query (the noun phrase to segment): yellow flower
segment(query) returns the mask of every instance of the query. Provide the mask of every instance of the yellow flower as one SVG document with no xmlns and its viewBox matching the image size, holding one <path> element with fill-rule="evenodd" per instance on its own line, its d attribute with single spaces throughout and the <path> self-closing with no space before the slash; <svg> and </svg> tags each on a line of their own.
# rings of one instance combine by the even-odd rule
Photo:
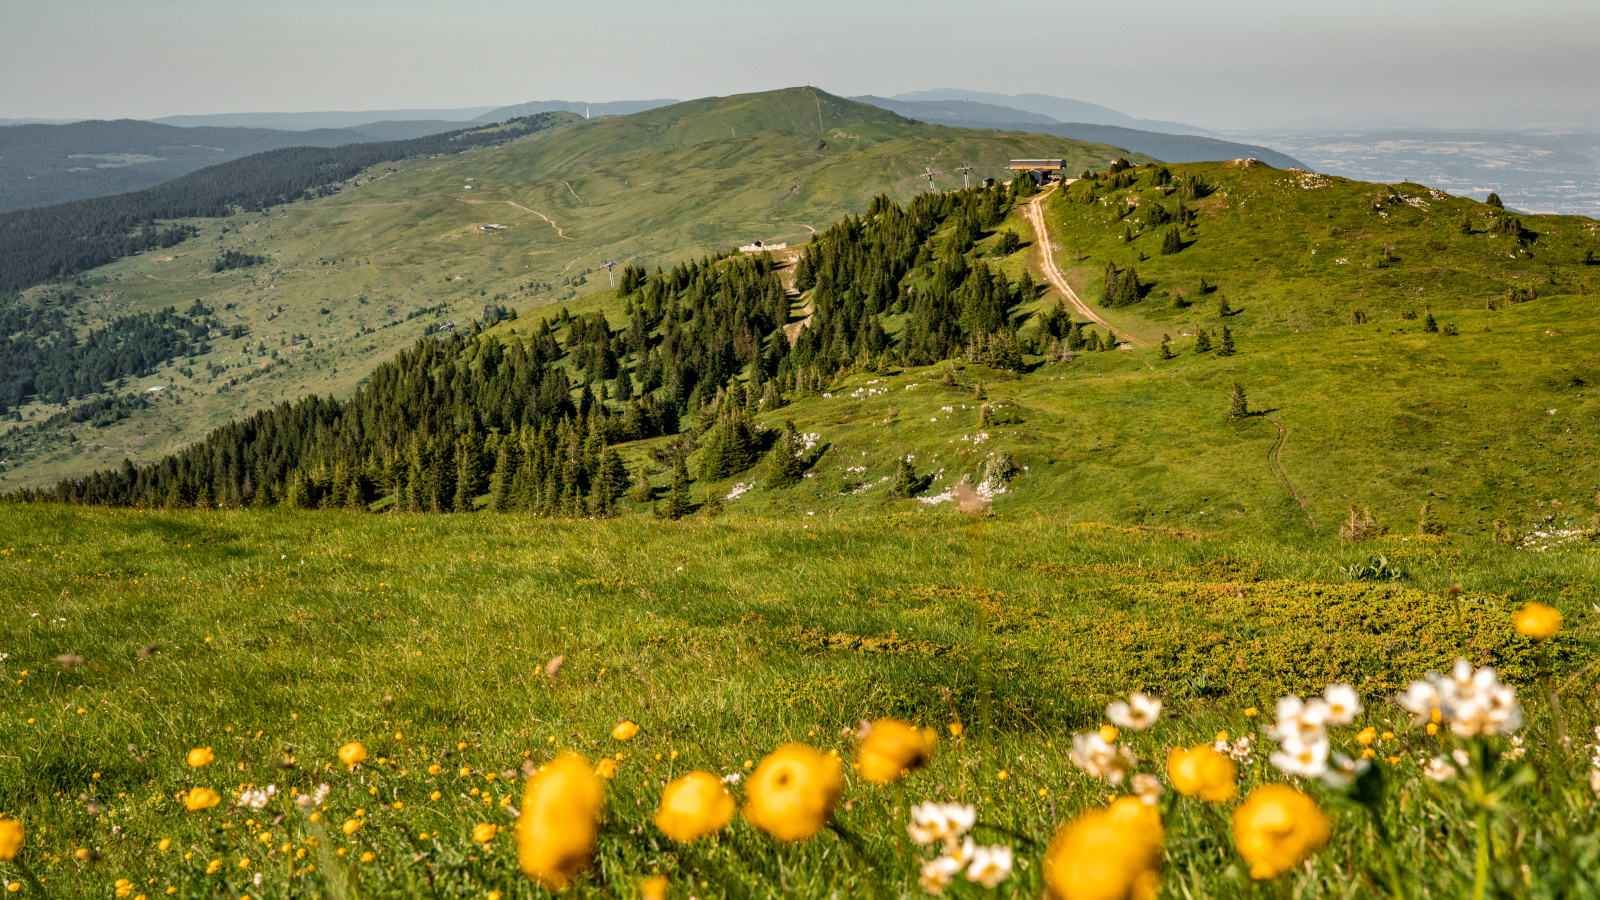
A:
<svg viewBox="0 0 1600 900">
<path fill-rule="evenodd" d="M 375 860 L 375 855 L 371 850 L 363 853 L 360 859 L 363 862 L 371 862 Z"/>
<path fill-rule="evenodd" d="M 1118 729 L 1112 725 L 1103 725 L 1098 729 L 1098 733 L 1101 739 L 1108 744 L 1113 743 L 1117 740 L 1119 733 Z"/>
<path fill-rule="evenodd" d="M 617 723 L 612 732 L 612 737 L 619 741 L 626 741 L 630 740 L 636 736 L 640 730 L 640 726 L 631 720 L 624 719 Z"/>
<path fill-rule="evenodd" d="M 1325 844 L 1330 834 L 1329 820 L 1310 797 L 1288 785 L 1268 783 L 1253 790 L 1233 812 L 1232 823 L 1236 848 L 1250 868 L 1250 877 L 1260 880 L 1271 879 L 1297 866 L 1310 853 Z"/>
<path fill-rule="evenodd" d="M 958 738 L 962 735 L 964 728 L 960 722 L 953 722 L 948 725 L 948 729 L 952 737 L 956 737 Z"/>
<path fill-rule="evenodd" d="M 438 775 L 442 772 L 442 767 L 436 763 L 429 766 L 427 770 L 428 774 L 433 775 Z"/>
<path fill-rule="evenodd" d="M 214 790 L 203 787 L 197 787 L 189 790 L 185 797 L 185 806 L 190 811 L 198 811 L 215 807 L 220 801 L 220 795 Z"/>
<path fill-rule="evenodd" d="M 655 822 L 658 829 L 675 841 L 687 843 L 720 831 L 731 821 L 737 803 L 717 776 L 701 771 L 694 771 L 668 784 L 664 790 Z"/>
<path fill-rule="evenodd" d="M 840 761 L 837 757 L 821 754 L 807 745 L 791 743 L 781 746 L 763 760 L 751 775 L 746 788 L 747 800 L 742 814 L 751 825 L 782 841 L 799 841 L 811 837 L 825 825 L 842 792 L 843 784 Z"/>
<path fill-rule="evenodd" d="M 1250 717 L 1254 717 L 1258 715 L 1257 707 L 1253 707 L 1248 707 L 1243 710 L 1245 716 Z"/>
<path fill-rule="evenodd" d="M 498 828 L 495 824 L 481 823 L 474 827 L 472 834 L 472 840 L 478 843 L 488 843 L 494 840 L 498 833 Z"/>
<path fill-rule="evenodd" d="M 615 760 L 610 758 L 603 758 L 596 764 L 595 769 L 596 774 L 605 779 L 609 780 L 614 779 L 617 773 L 617 764 Z"/>
<path fill-rule="evenodd" d="M 435 791 L 430 794 L 430 800 L 436 801 L 442 798 L 442 794 L 440 791 Z"/>
<path fill-rule="evenodd" d="M 868 781 L 878 784 L 888 784 L 906 777 L 913 771 L 929 764 L 938 740 L 937 735 L 932 729 L 920 728 L 902 720 L 885 718 L 874 721 L 868 727 L 856 756 L 861 776 Z"/>
<path fill-rule="evenodd" d="M 666 900 L 670 887 L 670 883 L 666 877 L 657 875 L 645 879 L 639 884 L 641 900 Z"/>
<path fill-rule="evenodd" d="M 0 862 L 9 862 L 15 859 L 24 843 L 24 829 L 22 824 L 19 820 L 4 818 L 0 818 Z"/>
<path fill-rule="evenodd" d="M 1203 744 L 1190 748 L 1173 748 L 1168 754 L 1167 775 L 1174 788 L 1181 794 L 1212 802 L 1228 802 L 1238 796 L 1237 768 L 1233 760 L 1219 752 L 1211 745 Z"/>
<path fill-rule="evenodd" d="M 1368 726 L 1360 731 L 1356 736 L 1356 740 L 1364 746 L 1368 746 L 1378 739 L 1378 732 L 1374 727 Z"/>
<path fill-rule="evenodd" d="M 515 827 L 520 867 L 527 877 L 552 890 L 565 889 L 590 863 L 603 804 L 603 784 L 583 756 L 566 752 L 547 765 L 526 784 L 522 813 Z"/>
<path fill-rule="evenodd" d="M 337 755 L 340 762 L 351 768 L 361 762 L 367 757 L 367 752 L 360 742 L 351 742 L 339 748 Z"/>
<path fill-rule="evenodd" d="M 1549 639 L 1559 633 L 1562 625 L 1562 614 L 1556 609 L 1540 602 L 1530 602 L 1513 615 L 1513 623 L 1516 630 L 1524 636 L 1537 640 Z"/>
<path fill-rule="evenodd" d="M 1051 900 L 1153 900 L 1160 882 L 1156 869 L 1161 853 L 1161 828 L 1158 814 L 1154 808 L 1133 797 L 1124 797 L 1108 808 L 1088 811 L 1061 827 L 1052 838 L 1045 859 L 1045 878 Z"/>
<path fill-rule="evenodd" d="M 357 819 L 346 819 L 341 827 L 342 832 L 346 835 L 351 835 L 360 828 L 362 827 L 362 821 Z"/>
<path fill-rule="evenodd" d="M 193 768 L 199 768 L 208 765 L 214 761 L 214 754 L 211 748 L 207 747 L 193 748 L 188 752 L 187 759 L 187 764 Z"/>
<path fill-rule="evenodd" d="M 171 846 L 171 839 L 163 838 L 157 843 L 157 849 L 162 852 L 169 850 Z"/>
</svg>

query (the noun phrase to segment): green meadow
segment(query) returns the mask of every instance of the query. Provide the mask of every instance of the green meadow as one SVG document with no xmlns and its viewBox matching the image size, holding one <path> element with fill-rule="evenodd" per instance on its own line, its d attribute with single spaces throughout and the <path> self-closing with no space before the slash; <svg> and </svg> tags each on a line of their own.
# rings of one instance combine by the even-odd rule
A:
<svg viewBox="0 0 1600 900">
<path fill-rule="evenodd" d="M 1265 761 L 1274 743 L 1261 734 L 1281 694 L 1313 695 L 1335 680 L 1355 685 L 1366 711 L 1330 734 L 1335 750 L 1359 756 L 1358 729 L 1373 727 L 1377 821 L 1346 792 L 1293 778 L 1331 818 L 1329 845 L 1274 881 L 1253 882 L 1230 841 L 1227 804 L 1162 793 L 1161 897 L 1467 896 L 1474 882 L 1479 834 L 1488 839 L 1490 896 L 1596 897 L 1600 853 L 1590 772 L 1599 557 L 1590 546 L 1534 554 L 1467 537 L 1393 538 L 1351 547 L 1326 540 L 1213 537 L 1020 513 L 970 517 L 904 500 L 882 514 L 564 522 L 513 516 L 264 511 L 174 512 L 8 506 L 0 510 L 4 700 L 0 712 L 0 814 L 26 823 L 26 868 L 50 897 L 546 897 L 518 872 L 511 828 L 528 774 L 562 750 L 616 761 L 594 863 L 566 896 L 638 897 L 647 876 L 667 877 L 670 897 L 919 896 L 918 869 L 932 855 L 906 833 L 910 805 L 934 799 L 975 805 L 978 842 L 1014 848 L 1012 875 L 992 890 L 957 877 L 951 896 L 1040 897 L 1046 844 L 1059 824 L 1128 790 L 1091 777 L 1069 759 L 1074 736 L 1106 724 L 1105 704 L 1138 689 L 1163 698 L 1166 712 L 1151 730 L 1122 734 L 1143 772 L 1160 774 L 1169 748 L 1249 735 L 1256 753 L 1239 767 L 1241 790 L 1286 779 Z M 737 819 L 720 835 L 680 846 L 651 824 L 664 784 L 692 769 L 746 778 L 767 752 L 787 741 L 805 742 L 848 762 L 834 827 L 798 844 L 778 844 Z M 1424 762 L 1470 743 L 1422 729 L 1388 699 L 1427 670 L 1444 670 L 1459 656 L 1493 667 L 1520 692 L 1524 756 L 1493 767 L 1510 781 L 1481 828 L 1463 776 L 1441 784 L 1422 776 Z M 936 728 L 942 738 L 929 767 L 892 786 L 868 784 L 851 769 L 860 723 L 888 715 Z M 1542 644 L 1516 634 L 1510 614 L 1535 599 L 1565 614 L 1563 634 Z M 1404 579 L 1361 580 L 1354 574 L 1377 549 Z M 221 794 L 217 807 L 191 813 L 179 798 L 198 786 Z M 351 740 L 367 747 L 367 761 L 347 770 L 334 754 Z M 184 758 L 193 747 L 212 748 L 214 763 L 190 769 Z M 331 790 L 309 810 L 289 799 L 324 784 Z M 33 891 L 18 865 L 0 863 L 0 878 Z M 261 809 L 239 805 L 246 791 L 275 787 Z M 642 726 L 630 742 L 610 737 L 621 718 Z M 484 844 L 471 838 L 480 823 L 502 829 Z"/>
</svg>

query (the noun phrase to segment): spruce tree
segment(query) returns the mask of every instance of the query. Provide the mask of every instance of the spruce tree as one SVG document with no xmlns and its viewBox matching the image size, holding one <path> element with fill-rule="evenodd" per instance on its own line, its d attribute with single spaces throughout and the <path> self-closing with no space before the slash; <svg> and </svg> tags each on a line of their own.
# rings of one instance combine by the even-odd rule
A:
<svg viewBox="0 0 1600 900">
<path fill-rule="evenodd" d="M 702 513 L 709 518 L 715 518 L 720 516 L 724 511 L 723 500 L 720 492 L 708 489 L 706 498 L 702 506 Z"/>
<path fill-rule="evenodd" d="M 895 498 L 906 499 L 913 497 L 922 490 L 923 485 L 922 480 L 918 477 L 912 464 L 908 457 L 902 457 L 899 462 L 895 476 L 890 489 L 890 495 Z"/>
<path fill-rule="evenodd" d="M 1234 383 L 1230 400 L 1230 410 L 1228 416 L 1232 420 L 1249 416 L 1250 412 L 1244 388 L 1238 383 Z"/>
<path fill-rule="evenodd" d="M 516 475 L 512 456 L 513 452 L 511 439 L 501 442 L 491 479 L 490 496 L 488 510 L 492 513 L 503 513 L 509 511 L 513 479 Z"/>
<path fill-rule="evenodd" d="M 672 520 L 677 520 L 688 514 L 692 509 L 689 494 L 689 479 L 687 469 L 681 455 L 675 463 L 671 479 L 671 483 L 664 513 L 665 517 Z"/>
<path fill-rule="evenodd" d="M 1504 205 L 1497 193 L 1490 193 L 1485 201 L 1486 205 L 1490 206 L 1494 208 L 1504 210 Z"/>
<path fill-rule="evenodd" d="M 1211 335 L 1208 328 L 1200 328 L 1196 331 L 1194 349 L 1196 353 L 1203 353 L 1211 351 L 1213 347 Z"/>
<path fill-rule="evenodd" d="M 803 445 L 791 422 L 787 424 L 784 432 L 768 455 L 765 484 L 768 489 L 783 489 L 801 481 L 805 465 L 800 456 L 803 452 Z"/>
<path fill-rule="evenodd" d="M 1231 357 L 1236 351 L 1231 331 L 1229 327 L 1224 325 L 1221 332 L 1220 343 L 1217 352 L 1217 356 L 1222 357 Z"/>
<path fill-rule="evenodd" d="M 1423 324 L 1423 331 L 1429 333 L 1437 333 L 1439 330 L 1437 323 L 1430 310 L 1426 312 Z"/>
<path fill-rule="evenodd" d="M 610 514 L 617 499 L 622 496 L 627 486 L 627 471 L 615 449 L 608 445 L 600 453 L 593 482 L 593 503 L 597 514 Z"/>
<path fill-rule="evenodd" d="M 1172 255 L 1181 251 L 1182 245 L 1178 229 L 1175 227 L 1171 227 L 1165 232 L 1160 250 L 1161 255 Z"/>
<path fill-rule="evenodd" d="M 641 467 L 637 480 L 628 498 L 636 504 L 641 505 L 651 502 L 654 496 L 652 487 L 648 479 L 645 469 Z"/>
<path fill-rule="evenodd" d="M 1228 317 L 1232 312 L 1231 307 L 1226 297 L 1219 297 L 1218 304 L 1218 313 L 1219 317 Z"/>
<path fill-rule="evenodd" d="M 1170 345 L 1171 340 L 1169 335 L 1164 333 L 1159 346 L 1159 358 L 1163 360 L 1169 360 L 1174 358 Z"/>
</svg>

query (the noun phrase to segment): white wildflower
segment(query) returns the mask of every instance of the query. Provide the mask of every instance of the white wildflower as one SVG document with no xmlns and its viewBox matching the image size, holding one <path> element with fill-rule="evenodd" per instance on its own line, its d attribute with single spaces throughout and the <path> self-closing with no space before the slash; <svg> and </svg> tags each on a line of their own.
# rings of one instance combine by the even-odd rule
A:
<svg viewBox="0 0 1600 900">
<path fill-rule="evenodd" d="M 1503 758 L 1509 761 L 1513 761 L 1519 759 L 1525 754 L 1526 750 L 1522 737 L 1519 735 L 1512 735 L 1510 739 L 1511 747 L 1505 754 Z"/>
<path fill-rule="evenodd" d="M 1010 876 L 1013 864 L 1013 852 L 1011 846 L 1001 845 L 977 847 L 965 876 L 970 880 L 981 884 L 992 889 Z"/>
<path fill-rule="evenodd" d="M 1297 696 L 1291 695 L 1280 699 L 1277 704 L 1275 725 L 1266 729 L 1270 736 L 1283 743 L 1294 741 L 1310 743 L 1324 738 L 1329 709 L 1327 703 L 1319 697 L 1305 702 Z"/>
<path fill-rule="evenodd" d="M 253 789 L 244 791 L 241 795 L 238 806 L 246 806 L 258 810 L 263 809 L 276 793 L 275 785 L 269 785 L 262 789 Z"/>
<path fill-rule="evenodd" d="M 976 808 L 966 804 L 925 802 L 912 807 L 910 811 L 911 821 L 907 829 L 910 836 L 915 843 L 925 846 L 941 840 L 949 846 L 972 828 L 976 821 Z"/>
<path fill-rule="evenodd" d="M 1140 731 L 1148 729 L 1155 724 L 1159 717 L 1162 707 L 1161 700 L 1139 692 L 1133 692 L 1127 702 L 1117 701 L 1108 705 L 1106 711 L 1111 722 L 1119 728 Z"/>
<path fill-rule="evenodd" d="M 736 772 L 724 776 L 721 780 L 725 784 L 733 785 L 738 783 L 742 778 L 742 774 Z"/>
<path fill-rule="evenodd" d="M 1333 684 L 1326 687 L 1323 698 L 1327 708 L 1326 720 L 1327 724 L 1336 726 L 1349 724 L 1364 711 L 1358 694 L 1350 684 Z"/>
<path fill-rule="evenodd" d="M 1324 784 L 1331 788 L 1342 789 L 1350 786 L 1364 772 L 1371 766 L 1370 759 L 1353 759 L 1341 753 L 1332 753 L 1331 763 L 1320 777 Z"/>
<path fill-rule="evenodd" d="M 1252 745 L 1250 736 L 1242 736 L 1235 741 L 1228 754 L 1233 760 L 1248 766 L 1252 761 Z"/>
<path fill-rule="evenodd" d="M 1125 746 L 1107 743 L 1097 731 L 1074 735 L 1070 758 L 1072 762 L 1091 776 L 1103 779 L 1113 786 L 1120 785 L 1126 776 L 1135 766 L 1136 760 L 1131 750 Z"/>
<path fill-rule="evenodd" d="M 1459 768 L 1464 769 L 1468 768 L 1471 763 L 1471 757 L 1464 749 L 1456 748 L 1451 751 L 1451 755 Z"/>
<path fill-rule="evenodd" d="M 1600 796 L 1600 766 L 1591 770 L 1589 780 L 1592 791 Z"/>
<path fill-rule="evenodd" d="M 1424 767 L 1423 774 L 1428 778 L 1436 782 L 1442 783 L 1451 780 L 1457 773 L 1455 768 L 1444 756 L 1434 756 Z"/>
<path fill-rule="evenodd" d="M 941 894 L 944 888 L 949 885 L 954 876 L 963 868 L 962 862 L 948 856 L 941 856 L 923 863 L 918 883 L 931 894 Z"/>
<path fill-rule="evenodd" d="M 1164 790 L 1162 783 L 1156 776 L 1146 773 L 1139 773 L 1132 776 L 1131 785 L 1133 794 L 1147 805 L 1153 806 L 1157 804 Z"/>
<path fill-rule="evenodd" d="M 1330 749 L 1329 743 L 1325 735 L 1319 735 L 1315 740 L 1307 741 L 1293 737 L 1282 741 L 1280 749 L 1272 754 L 1269 759 L 1272 764 L 1286 774 L 1308 777 L 1321 777 L 1327 770 L 1327 761 Z"/>
<path fill-rule="evenodd" d="M 1419 726 L 1431 721 L 1436 711 L 1441 711 L 1442 699 L 1436 673 L 1429 673 L 1425 679 L 1412 682 L 1404 693 L 1398 696 L 1395 702 L 1405 710 L 1412 713 L 1415 719 L 1413 724 Z"/>
</svg>

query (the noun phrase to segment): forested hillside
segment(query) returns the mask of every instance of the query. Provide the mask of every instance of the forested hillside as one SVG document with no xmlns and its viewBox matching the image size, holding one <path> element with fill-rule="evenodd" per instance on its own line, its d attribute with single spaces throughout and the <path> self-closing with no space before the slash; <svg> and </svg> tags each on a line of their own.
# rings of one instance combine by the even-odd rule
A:
<svg viewBox="0 0 1600 900">
<path fill-rule="evenodd" d="M 1017 282 L 989 264 L 977 244 L 1033 186 L 1023 178 L 1008 187 L 919 195 L 906 209 L 881 196 L 865 216 L 846 219 L 806 246 L 794 274 L 815 308 L 792 348 L 782 329 L 790 320 L 790 300 L 771 256 L 710 257 L 652 274 L 635 267 L 622 273 L 625 320 L 614 324 L 601 312 L 573 317 L 564 310 L 526 329 L 526 318 L 419 344 L 383 366 L 346 404 L 315 397 L 254 414 L 162 462 L 70 480 L 39 496 L 71 502 L 153 505 L 275 504 L 366 507 L 377 500 L 392 508 L 429 511 L 470 510 L 486 492 L 491 509 L 574 515 L 605 514 L 642 474 L 626 472 L 611 446 L 689 430 L 691 438 L 668 457 L 679 466 L 670 513 L 684 511 L 682 458 L 700 446 L 699 475 L 716 479 L 747 470 L 772 439 L 758 437 L 753 416 L 778 409 L 790 398 L 818 393 L 841 372 L 930 363 L 955 355 L 1004 367 L 1018 367 L 1023 349 L 1014 312 L 1039 294 L 1026 272 Z M 1058 311 L 1040 336 L 1070 333 Z M 793 434 L 778 440 L 793 455 Z M 1016 252 L 1015 236 L 997 252 Z"/>
<path fill-rule="evenodd" d="M 156 220 L 229 216 L 236 211 L 255 212 L 298 200 L 338 193 L 339 183 L 374 165 L 416 157 L 455 153 L 500 143 L 577 120 L 572 114 L 555 112 L 509 121 L 495 127 L 477 127 L 407 140 L 353 144 L 337 147 L 292 147 L 269 151 L 197 171 L 146 190 L 0 214 L 0 291 L 18 290 L 53 279 L 67 278 L 153 247 L 172 247 L 189 235 L 183 225 L 161 226 Z"/>
</svg>

